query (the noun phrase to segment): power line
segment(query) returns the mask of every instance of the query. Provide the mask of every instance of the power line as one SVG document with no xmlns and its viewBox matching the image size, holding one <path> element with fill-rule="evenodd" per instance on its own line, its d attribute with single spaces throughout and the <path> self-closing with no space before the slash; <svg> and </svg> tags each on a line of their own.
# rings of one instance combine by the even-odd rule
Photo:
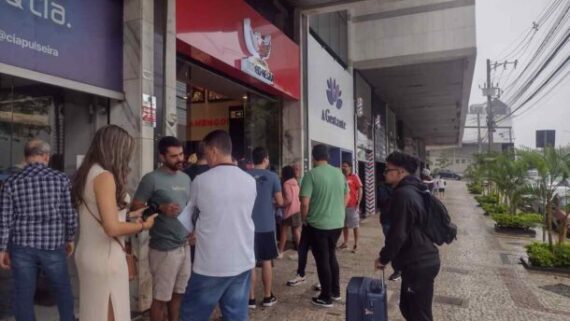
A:
<svg viewBox="0 0 570 321">
<path fill-rule="evenodd" d="M 567 79 L 570 74 L 570 73 L 567 73 L 564 75 L 546 91 L 542 96 L 537 99 L 527 108 L 519 113 L 515 115 L 512 115 L 512 118 L 519 117 L 519 118 L 524 114 L 529 111 L 533 109 L 533 107 L 537 106 L 540 101 L 541 101 L 550 94 L 553 90 L 564 82 L 564 80 L 568 80 Z"/>
<path fill-rule="evenodd" d="M 495 122 L 499 122 L 503 120 L 512 115 L 519 110 L 535 97 L 553 78 L 557 76 L 560 71 L 570 62 L 570 57 L 567 57 L 550 75 L 530 96 L 522 103 L 508 114 Z"/>
<path fill-rule="evenodd" d="M 504 91 L 507 91 L 520 81 L 521 81 L 527 70 L 536 63 L 540 63 L 538 57 L 541 56 L 548 45 L 554 37 L 561 29 L 559 28 L 561 24 L 567 20 L 566 16 L 570 9 L 570 1 L 566 6 L 565 10 L 562 11 L 556 20 L 553 24 L 548 32 L 522 71 L 518 75 L 513 82 L 506 87 Z M 514 93 L 512 97 L 516 97 L 519 96 L 519 93 Z M 532 77 L 528 78 L 531 79 Z"/>
</svg>

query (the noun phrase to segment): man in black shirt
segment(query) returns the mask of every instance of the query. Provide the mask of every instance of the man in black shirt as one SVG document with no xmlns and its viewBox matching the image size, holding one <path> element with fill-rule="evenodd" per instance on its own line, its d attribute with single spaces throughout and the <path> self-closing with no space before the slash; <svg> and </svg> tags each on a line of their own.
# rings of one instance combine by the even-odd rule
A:
<svg viewBox="0 0 570 321">
<path fill-rule="evenodd" d="M 203 142 L 199 142 L 198 149 L 196 153 L 198 160 L 196 164 L 192 164 L 187 168 L 184 171 L 190 178 L 193 182 L 196 177 L 197 176 L 205 172 L 209 169 L 204 153 L 204 149 Z"/>
<path fill-rule="evenodd" d="M 398 152 L 394 152 L 387 159 L 387 164 L 384 173 L 387 183 L 394 187 L 390 205 L 391 223 L 385 243 L 374 264 L 377 269 L 384 269 L 387 264 L 391 262 L 395 270 L 401 271 L 402 277 L 400 304 L 400 309 L 406 321 L 433 321 L 432 306 L 434 286 L 434 281 L 440 269 L 440 261 L 438 249 L 423 231 L 425 226 L 428 213 L 421 193 L 425 192 L 428 188 L 414 174 L 418 170 L 419 160 L 413 156 Z"/>
</svg>

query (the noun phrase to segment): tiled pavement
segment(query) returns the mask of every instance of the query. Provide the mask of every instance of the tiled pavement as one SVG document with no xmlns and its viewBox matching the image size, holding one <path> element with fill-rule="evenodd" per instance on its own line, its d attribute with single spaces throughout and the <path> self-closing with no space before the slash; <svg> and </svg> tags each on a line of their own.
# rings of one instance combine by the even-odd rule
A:
<svg viewBox="0 0 570 321">
<path fill-rule="evenodd" d="M 518 262 L 519 257 L 524 254 L 524 247 L 531 239 L 500 236 L 493 232 L 491 220 L 484 217 L 462 182 L 449 182 L 445 202 L 454 220 L 459 226 L 458 240 L 451 245 L 441 247 L 442 269 L 436 281 L 434 309 L 434 320 L 451 321 L 524 321 L 528 320 L 561 321 L 570 320 L 570 278 L 526 271 Z M 270 320 L 306 321 L 327 320 L 344 320 L 345 305 L 341 302 L 331 309 L 320 309 L 311 305 L 310 298 L 315 294 L 310 287 L 317 281 L 313 258 L 309 258 L 307 283 L 291 289 L 283 284 L 294 275 L 297 262 L 287 258 L 275 262 L 275 292 L 280 302 L 272 308 L 259 308 L 251 313 L 251 319 L 255 321 Z M 344 289 L 350 277 L 358 275 L 380 276 L 372 272 L 372 263 L 383 241 L 377 216 L 366 219 L 361 226 L 360 250 L 356 255 L 347 250 L 338 252 L 341 269 L 341 285 Z M 400 282 L 388 282 L 389 319 L 403 321 L 397 306 Z M 8 300 L 5 284 L 9 281 L 0 274 L 0 321 L 3 309 Z M 38 314 L 39 320 L 57 320 L 57 314 L 54 308 L 43 308 Z M 259 284 L 258 293 L 262 290 Z"/>
</svg>

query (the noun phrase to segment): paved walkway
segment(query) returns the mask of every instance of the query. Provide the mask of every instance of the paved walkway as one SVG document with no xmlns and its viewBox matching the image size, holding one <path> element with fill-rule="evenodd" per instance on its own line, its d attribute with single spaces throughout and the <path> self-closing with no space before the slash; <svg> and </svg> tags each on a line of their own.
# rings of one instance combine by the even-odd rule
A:
<svg viewBox="0 0 570 321">
<path fill-rule="evenodd" d="M 527 272 L 517 261 L 525 253 L 524 246 L 532 240 L 524 238 L 501 237 L 495 234 L 490 219 L 482 215 L 482 211 L 467 191 L 464 183 L 450 181 L 448 185 L 445 202 L 455 223 L 459 226 L 458 240 L 451 245 L 441 247 L 442 269 L 436 281 L 435 291 L 434 320 L 459 321 L 519 321 L 533 320 L 555 321 L 570 320 L 570 278 Z M 276 287 L 275 292 L 281 302 L 272 308 L 260 309 L 252 313 L 252 320 L 258 321 L 267 320 L 311 321 L 316 320 L 345 320 L 345 304 L 339 304 L 333 309 L 320 309 L 312 306 L 309 299 L 316 293 L 311 290 L 311 285 L 317 281 L 314 260 L 310 256 L 308 274 L 310 280 L 307 284 L 294 288 L 290 288 L 283 285 L 295 272 L 296 262 L 285 259 L 276 263 Z M 350 277 L 360 275 L 372 275 L 372 262 L 384 241 L 377 217 L 370 217 L 362 225 L 361 230 L 362 238 L 361 249 L 358 254 L 353 254 L 349 251 L 340 251 L 339 258 L 341 269 L 341 286 L 344 290 Z M 403 320 L 398 305 L 400 282 L 388 282 L 389 320 Z M 563 294 L 558 294 L 546 289 L 554 289 Z"/>
<path fill-rule="evenodd" d="M 545 274 L 527 272 L 518 262 L 518 258 L 524 254 L 524 247 L 531 239 L 499 236 L 494 233 L 490 219 L 484 216 L 462 182 L 448 182 L 446 202 L 454 221 L 459 225 L 459 239 L 452 244 L 441 248 L 442 269 L 436 281 L 434 311 L 435 320 L 456 321 L 559 321 L 570 320 L 570 278 Z M 280 302 L 272 308 L 259 308 L 251 313 L 251 319 L 255 321 L 269 320 L 308 321 L 324 320 L 329 321 L 344 320 L 345 306 L 342 302 L 331 309 L 322 309 L 312 306 L 309 299 L 316 294 L 311 288 L 317 280 L 313 257 L 309 257 L 308 283 L 292 288 L 285 286 L 286 280 L 294 276 L 297 262 L 287 258 L 288 252 L 286 258 L 275 262 L 275 292 Z M 341 288 L 345 288 L 350 277 L 359 275 L 372 276 L 372 262 L 383 243 L 383 238 L 376 215 L 362 223 L 360 250 L 356 255 L 347 250 L 338 252 L 341 269 Z M 389 320 L 404 321 L 397 306 L 399 295 L 400 282 L 388 282 Z M 39 320 L 57 320 L 57 313 L 54 308 L 42 308 L 38 313 Z M 7 303 L 7 293 L 1 290 L 7 279 L 0 277 L 0 320 L 3 304 Z M 262 290 L 259 284 L 258 293 Z"/>
</svg>

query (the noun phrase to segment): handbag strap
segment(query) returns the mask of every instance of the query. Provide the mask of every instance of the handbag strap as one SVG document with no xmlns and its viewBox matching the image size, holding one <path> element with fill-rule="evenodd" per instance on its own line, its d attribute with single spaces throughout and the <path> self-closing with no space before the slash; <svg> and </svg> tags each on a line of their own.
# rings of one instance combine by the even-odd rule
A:
<svg viewBox="0 0 570 321">
<path fill-rule="evenodd" d="M 101 220 L 95 216 L 95 215 L 90 209 L 85 200 L 82 200 L 82 201 L 84 205 L 87 210 L 91 215 L 100 225 L 103 229 L 103 225 Z M 123 251 L 123 252 L 128 253 L 125 247 L 120 241 L 117 237 L 113 237 L 113 238 L 120 246 Z"/>
</svg>

